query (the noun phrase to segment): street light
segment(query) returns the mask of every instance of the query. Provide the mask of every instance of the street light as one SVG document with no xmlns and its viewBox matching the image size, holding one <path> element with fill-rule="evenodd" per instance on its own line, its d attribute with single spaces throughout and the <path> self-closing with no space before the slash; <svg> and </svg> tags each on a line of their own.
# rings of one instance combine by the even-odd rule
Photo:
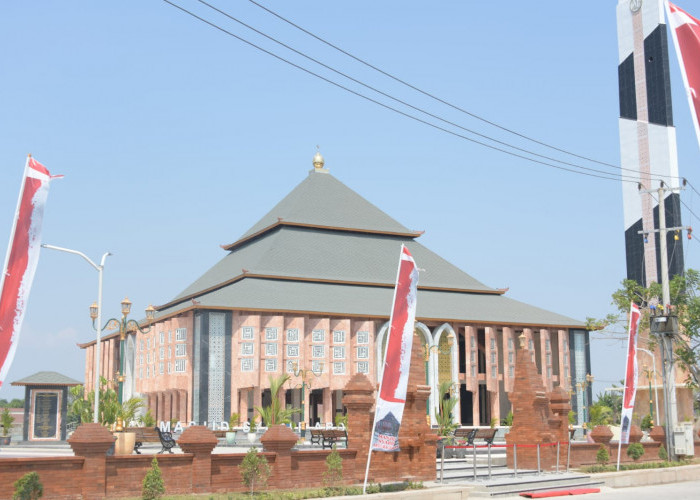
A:
<svg viewBox="0 0 700 500">
<path fill-rule="evenodd" d="M 142 329 L 138 322 L 132 319 L 127 319 L 131 309 L 132 302 L 126 297 L 121 303 L 121 309 L 122 315 L 121 319 L 112 318 L 108 320 L 102 329 L 114 329 L 119 328 L 120 338 L 120 370 L 116 375 L 116 379 L 118 383 L 118 388 L 119 404 L 123 402 L 124 363 L 126 334 L 130 327 L 139 331 L 144 334 L 150 332 L 151 328 L 151 323 L 155 317 L 155 309 L 151 304 L 145 309 L 146 317 L 149 325 L 146 329 Z M 93 303 L 90 307 L 90 315 L 93 324 L 93 328 L 99 329 L 101 323 L 100 316 L 100 305 Z M 97 327 L 94 325 L 97 319 Z"/>
<path fill-rule="evenodd" d="M 99 266 L 97 265 L 83 253 L 78 251 L 46 244 L 41 244 L 43 248 L 51 249 L 78 255 L 87 261 L 91 266 L 97 270 L 98 274 L 98 299 L 96 304 L 94 304 L 96 311 L 96 316 L 98 319 L 98 325 L 101 324 L 100 310 L 102 301 L 103 271 L 106 257 L 113 254 L 107 252 L 103 255 Z M 95 368 L 94 397 L 94 409 L 93 422 L 98 424 L 99 416 L 99 396 L 100 374 L 100 351 L 101 329 L 98 327 L 96 335 Z"/>
<path fill-rule="evenodd" d="M 655 405 L 656 411 L 656 425 L 659 425 L 659 416 L 658 393 L 658 389 L 656 381 L 657 380 L 655 358 L 654 354 L 648 350 L 641 348 L 637 347 L 637 350 L 643 352 L 647 354 L 652 358 L 653 366 L 654 381 L 655 403 L 652 407 L 651 398 L 651 379 L 649 378 L 648 369 L 646 370 L 650 388 L 649 386 L 650 395 L 649 395 L 652 420 L 654 419 L 653 409 Z"/>
</svg>

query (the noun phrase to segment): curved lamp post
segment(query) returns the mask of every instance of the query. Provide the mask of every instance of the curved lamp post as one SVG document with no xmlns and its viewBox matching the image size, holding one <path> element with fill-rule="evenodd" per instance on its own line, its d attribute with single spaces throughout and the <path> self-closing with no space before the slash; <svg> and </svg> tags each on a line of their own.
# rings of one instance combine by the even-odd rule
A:
<svg viewBox="0 0 700 500">
<path fill-rule="evenodd" d="M 119 404 L 123 403 L 124 362 L 126 334 L 130 327 L 139 331 L 145 334 L 151 330 L 151 323 L 155 317 L 155 308 L 150 304 L 145 311 L 149 326 L 143 330 L 136 320 L 131 319 L 127 319 L 131 309 L 132 302 L 126 297 L 121 303 L 121 309 L 122 315 L 121 319 L 111 318 L 107 321 L 102 330 L 107 329 L 119 329 L 120 337 L 120 370 L 116 375 L 116 379 L 118 383 L 118 390 Z M 94 328 L 99 331 L 101 322 L 101 314 L 100 307 L 97 303 L 93 303 L 90 307 L 90 315 Z"/>
</svg>

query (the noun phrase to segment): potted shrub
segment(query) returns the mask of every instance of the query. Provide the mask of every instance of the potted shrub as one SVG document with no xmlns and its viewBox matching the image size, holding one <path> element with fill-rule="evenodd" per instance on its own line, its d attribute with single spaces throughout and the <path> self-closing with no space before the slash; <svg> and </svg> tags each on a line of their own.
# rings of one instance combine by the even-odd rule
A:
<svg viewBox="0 0 700 500">
<path fill-rule="evenodd" d="M 131 425 L 135 420 L 138 412 L 145 404 L 141 398 L 134 397 L 120 404 L 115 402 L 116 406 L 115 411 L 117 425 L 114 434 L 117 439 L 115 443 L 115 455 L 128 455 L 132 453 L 134 447 L 136 434 L 125 430 L 127 426 Z"/>
<path fill-rule="evenodd" d="M 250 427 L 247 436 L 248 440 L 251 444 L 255 442 L 256 436 L 257 426 L 255 420 L 254 420 L 250 423 Z"/>
<path fill-rule="evenodd" d="M 3 428 L 2 432 L 2 436 L 0 439 L 0 444 L 5 445 L 9 445 L 11 441 L 11 435 L 9 435 L 15 418 L 9 413 L 9 408 L 5 407 L 0 415 L 0 424 Z"/>
</svg>

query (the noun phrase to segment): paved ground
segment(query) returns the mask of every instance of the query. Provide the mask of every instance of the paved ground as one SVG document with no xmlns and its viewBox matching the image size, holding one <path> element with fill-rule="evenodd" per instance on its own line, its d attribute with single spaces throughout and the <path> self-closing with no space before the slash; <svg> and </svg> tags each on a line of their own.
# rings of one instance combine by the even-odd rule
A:
<svg viewBox="0 0 700 500">
<path fill-rule="evenodd" d="M 642 487 L 622 488 L 618 489 L 603 487 L 600 493 L 583 495 L 574 497 L 583 500 L 595 500 L 600 499 L 623 500 L 664 500 L 668 499 L 677 500 L 696 500 L 700 499 L 700 480 L 676 483 Z M 517 496 L 507 496 L 503 497 L 496 497 L 505 500 L 512 500 L 516 499 L 523 500 L 523 497 Z M 567 496 L 565 497 L 553 497 L 556 498 L 572 498 Z"/>
</svg>

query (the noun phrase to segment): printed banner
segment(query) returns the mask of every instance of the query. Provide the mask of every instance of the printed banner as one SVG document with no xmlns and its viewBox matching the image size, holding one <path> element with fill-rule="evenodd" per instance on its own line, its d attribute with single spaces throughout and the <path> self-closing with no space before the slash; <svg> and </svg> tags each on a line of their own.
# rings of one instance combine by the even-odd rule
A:
<svg viewBox="0 0 700 500">
<path fill-rule="evenodd" d="M 621 421 L 621 444 L 628 444 L 636 393 L 637 375 L 637 330 L 641 314 L 639 308 L 636 304 L 631 303 L 628 333 L 629 332 L 624 392 L 623 399 Z"/>
<path fill-rule="evenodd" d="M 416 308 L 418 275 L 418 269 L 409 251 L 402 244 L 388 338 L 386 346 L 384 368 L 376 407 L 374 427 L 370 449 L 378 451 L 399 451 L 398 435 L 405 403 L 409 374 Z"/>
<path fill-rule="evenodd" d="M 700 114 L 700 21 L 670 2 L 666 2 L 667 13 L 678 57 L 686 91 L 687 92 L 697 138 L 700 146 L 700 123 L 697 118 Z"/>
<path fill-rule="evenodd" d="M 2 386 L 15 354 L 31 286 L 39 258 L 41 230 L 44 206 L 47 198 L 51 176 L 47 169 L 30 156 L 27 161 L 14 220 L 2 275 L 0 277 L 0 386 Z"/>
</svg>

